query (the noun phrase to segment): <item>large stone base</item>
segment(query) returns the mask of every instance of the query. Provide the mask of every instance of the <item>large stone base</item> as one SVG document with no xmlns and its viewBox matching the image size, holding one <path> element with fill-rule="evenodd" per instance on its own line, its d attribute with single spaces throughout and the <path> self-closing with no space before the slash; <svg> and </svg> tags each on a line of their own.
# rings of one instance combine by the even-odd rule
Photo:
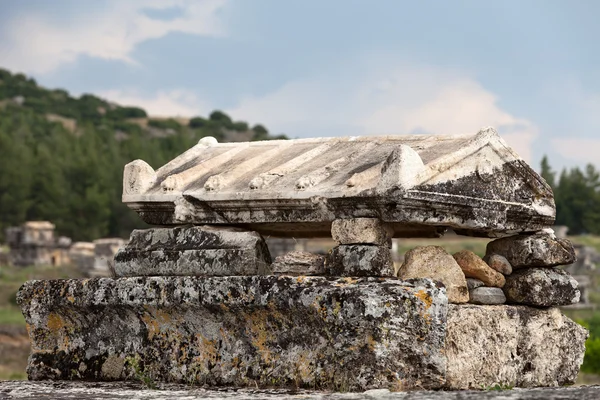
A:
<svg viewBox="0 0 600 400">
<path fill-rule="evenodd" d="M 137 380 L 193 383 L 197 384 L 275 387 L 297 387 L 334 390 L 470 388 L 481 389 L 500 384 L 510 386 L 555 386 L 574 382 L 583 358 L 586 330 L 562 315 L 558 309 L 538 309 L 526 306 L 449 305 L 443 288 L 428 280 L 401 281 L 393 278 L 346 278 L 271 276 L 233 277 L 168 277 L 38 281 L 28 281 L 17 295 L 28 324 L 33 348 L 27 371 L 31 380 L 51 379 Z"/>
<path fill-rule="evenodd" d="M 588 331 L 562 314 L 558 308 L 542 309 L 527 306 L 459 305 L 449 304 L 446 344 L 447 366 L 447 378 L 446 387 L 454 389 L 482 389 L 498 384 L 510 387 L 559 386 L 575 383 L 583 359 Z"/>
<path fill-rule="evenodd" d="M 252 276 L 248 277 L 170 277 L 37 281 L 27 282 L 20 291 L 18 297 L 26 318 L 33 347 L 27 371 L 30 379 L 85 379 L 108 380 L 135 379 L 217 385 L 323 388 L 335 390 L 438 388 L 443 386 L 446 367 L 443 352 L 447 306 L 444 290 L 428 280 L 400 281 L 396 279 Z"/>
</svg>

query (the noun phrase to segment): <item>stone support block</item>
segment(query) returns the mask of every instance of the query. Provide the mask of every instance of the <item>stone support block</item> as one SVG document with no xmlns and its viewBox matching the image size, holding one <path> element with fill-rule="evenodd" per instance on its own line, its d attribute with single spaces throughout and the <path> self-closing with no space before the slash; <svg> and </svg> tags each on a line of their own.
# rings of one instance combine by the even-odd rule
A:
<svg viewBox="0 0 600 400">
<path fill-rule="evenodd" d="M 512 272 L 512 267 L 506 258 L 500 255 L 492 253 L 485 257 L 484 256 L 484 261 L 493 269 L 498 272 L 502 273 L 504 275 L 510 275 Z"/>
<path fill-rule="evenodd" d="M 453 303 L 465 303 L 469 301 L 469 296 L 467 284 L 465 276 L 455 259 L 440 246 L 418 246 L 408 251 L 405 255 L 405 260 L 398 272 L 398 278 L 403 279 L 426 278 L 441 282 L 446 288 L 449 301 Z"/>
<path fill-rule="evenodd" d="M 503 275 L 497 271 L 493 269 L 481 259 L 481 258 L 471 251 L 467 250 L 463 250 L 452 255 L 467 278 L 473 278 L 481 280 L 486 286 L 502 288 L 505 283 L 505 279 Z"/>
<path fill-rule="evenodd" d="M 542 307 L 571 305 L 579 302 L 580 298 L 580 292 L 578 288 L 578 282 L 566 271 L 556 268 L 524 268 L 516 271 L 512 274 L 506 277 L 506 284 L 503 288 L 508 302 Z"/>
<path fill-rule="evenodd" d="M 541 309 L 523 306 L 496 305 L 492 306 L 474 305 L 453 305 L 449 305 L 446 345 L 447 367 L 447 378 L 446 387 L 452 389 L 479 389 L 501 385 L 514 387 L 557 386 L 574 383 L 583 360 L 587 330 L 560 313 L 559 308 Z"/>
<path fill-rule="evenodd" d="M 571 264 L 575 262 L 576 258 L 575 251 L 571 242 L 567 239 L 554 237 L 554 235 L 546 232 L 541 232 L 528 235 L 524 234 L 502 238 L 489 242 L 486 249 L 486 258 L 491 257 L 494 253 L 505 257 L 513 269 L 528 267 L 546 267 Z"/>
<path fill-rule="evenodd" d="M 115 257 L 115 274 L 120 277 L 131 276 L 197 276 L 264 275 L 270 272 L 271 257 L 265 241 L 258 233 L 231 228 L 204 226 L 186 226 L 171 228 L 155 228 L 133 231 L 129 243 L 118 251 Z"/>
<path fill-rule="evenodd" d="M 447 300 L 444 289 L 429 280 L 402 281 L 382 278 L 344 278 L 270 276 L 195 277 L 143 277 L 110 279 L 29 281 L 19 290 L 18 299 L 28 324 L 32 350 L 27 371 L 30 380 L 134 380 L 142 376 L 151 381 L 182 382 L 195 385 L 293 387 L 340 390 L 440 388 L 445 382 L 446 363 L 443 350 L 445 335 Z"/>
<path fill-rule="evenodd" d="M 327 274 L 334 276 L 386 276 L 391 277 L 395 275 L 395 271 L 390 250 L 387 246 L 367 245 L 340 245 L 333 248 L 327 258 L 326 265 Z"/>
<path fill-rule="evenodd" d="M 357 218 L 353 219 L 337 219 L 332 222 L 331 233 L 332 237 L 337 243 L 345 245 L 360 244 L 368 244 L 385 246 L 389 246 L 389 242 L 393 235 L 393 231 L 390 226 L 386 224 L 379 219 L 375 218 Z"/>
<path fill-rule="evenodd" d="M 304 251 L 293 251 L 277 257 L 276 258 L 271 267 L 273 274 L 280 275 L 305 275 L 309 276 L 320 275 L 325 275 L 325 256 L 311 253 Z"/>
<path fill-rule="evenodd" d="M 506 302 L 506 298 L 503 292 L 503 290 L 497 287 L 480 287 L 469 290 L 469 303 L 486 305 L 503 304 Z"/>
</svg>

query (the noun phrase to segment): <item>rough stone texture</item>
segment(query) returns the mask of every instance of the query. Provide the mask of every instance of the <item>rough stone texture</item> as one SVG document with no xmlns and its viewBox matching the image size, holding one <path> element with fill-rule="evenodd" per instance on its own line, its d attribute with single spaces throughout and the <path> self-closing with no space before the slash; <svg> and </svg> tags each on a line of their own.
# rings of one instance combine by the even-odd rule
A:
<svg viewBox="0 0 600 400">
<path fill-rule="evenodd" d="M 233 277 L 148 277 L 109 279 L 34 281 L 25 282 L 17 296 L 29 327 L 32 349 L 27 371 L 30 380 L 53 379 L 85 379 L 100 380 L 141 378 L 152 381 L 186 382 L 190 384 L 324 388 L 341 390 L 437 388 L 443 384 L 446 366 L 443 354 L 447 307 L 446 290 L 429 280 L 400 281 L 396 279 L 268 276 L 237 276 Z"/>
<path fill-rule="evenodd" d="M 223 227 L 219 228 L 207 226 L 185 226 L 170 228 L 155 228 L 133 231 L 128 245 L 120 249 L 115 256 L 115 269 L 117 276 L 201 276 L 206 275 L 217 276 L 266 274 L 270 272 L 271 258 L 266 243 L 258 233 Z"/>
<path fill-rule="evenodd" d="M 503 304 L 506 302 L 506 298 L 503 292 L 503 290 L 497 287 L 479 287 L 469 291 L 469 296 L 470 298 L 469 303 L 475 304 L 490 305 Z"/>
<path fill-rule="evenodd" d="M 508 303 L 512 303 L 525 304 L 535 306 L 553 306 L 568 305 L 578 303 L 580 298 L 580 292 L 578 288 L 578 282 L 565 271 L 557 268 L 526 268 L 514 272 L 510 275 L 506 277 L 507 281 L 504 290 Z"/>
<path fill-rule="evenodd" d="M 0 381 L 0 395 L 10 399 L 29 399 L 86 400 L 123 399 L 153 400 L 180 399 L 188 400 L 197 399 L 222 399 L 245 400 L 279 399 L 308 400 L 372 400 L 376 399 L 403 400 L 574 400 L 597 400 L 600 396 L 600 386 L 596 386 L 495 390 L 490 386 L 490 390 L 448 391 L 424 391 L 394 392 L 384 389 L 378 389 L 357 393 L 337 393 L 296 389 L 277 389 L 235 388 L 229 387 L 208 389 L 179 384 L 171 384 L 157 383 L 157 388 L 153 390 L 138 382 L 91 382 L 69 381 Z"/>
<path fill-rule="evenodd" d="M 491 254 L 498 254 L 504 256 L 514 269 L 526 267 L 545 267 L 570 264 L 576 261 L 575 251 L 571 242 L 567 239 L 556 237 L 552 234 L 544 232 L 528 235 L 518 235 L 499 239 L 489 242 L 486 249 L 486 256 L 491 256 Z"/>
<path fill-rule="evenodd" d="M 337 276 L 386 276 L 391 277 L 395 275 L 395 272 L 390 250 L 387 246 L 365 245 L 340 245 L 333 248 L 329 254 L 326 261 L 326 268 L 328 275 Z"/>
<path fill-rule="evenodd" d="M 503 287 L 505 283 L 505 279 L 503 275 L 490 267 L 478 256 L 470 250 L 463 250 L 452 255 L 467 278 L 473 278 L 481 280 L 486 286 L 497 287 Z"/>
<path fill-rule="evenodd" d="M 491 254 L 488 256 L 484 257 L 484 261 L 493 269 L 505 275 L 510 275 L 512 272 L 512 267 L 508 260 L 504 257 L 500 255 L 496 254 Z"/>
<path fill-rule="evenodd" d="M 476 288 L 481 287 L 485 285 L 484 282 L 474 278 L 466 278 L 467 286 L 468 290 L 470 291 Z"/>
<path fill-rule="evenodd" d="M 203 138 L 200 143 L 155 171 L 145 162 L 136 160 L 126 166 L 124 172 L 123 201 L 151 225 L 200 224 L 242 225 L 265 235 L 300 237 L 329 236 L 332 222 L 337 219 L 366 218 L 379 218 L 393 227 L 395 237 L 438 236 L 449 226 L 458 232 L 491 237 L 539 230 L 551 225 L 555 218 L 555 206 L 552 191 L 543 179 L 512 150 L 493 128 L 485 128 L 474 135 L 426 135 L 345 137 L 235 143 L 217 143 L 214 138 Z"/>
<path fill-rule="evenodd" d="M 469 298 L 468 290 L 465 276 L 454 258 L 441 247 L 437 246 L 419 246 L 410 250 L 406 253 L 404 262 L 398 271 L 398 277 L 402 279 L 425 278 L 429 278 L 441 282 L 446 288 L 449 302 L 456 303 L 464 303 L 468 302 Z"/>
<path fill-rule="evenodd" d="M 276 258 L 271 267 L 273 274 L 286 275 L 305 275 L 309 276 L 325 274 L 325 256 L 319 255 L 304 251 L 292 251 Z"/>
<path fill-rule="evenodd" d="M 393 231 L 390 226 L 383 223 L 380 219 L 374 218 L 357 218 L 353 219 L 340 219 L 332 221 L 331 234 L 333 239 L 340 244 L 359 244 L 388 245 L 390 240 L 393 236 Z"/>
<path fill-rule="evenodd" d="M 446 345 L 447 365 L 447 387 L 455 389 L 479 389 L 497 384 L 526 387 L 541 386 L 555 386 L 574 383 L 584 356 L 587 330 L 560 313 L 559 308 L 541 309 L 523 306 L 496 305 L 492 306 L 466 305 L 449 305 Z"/>
</svg>

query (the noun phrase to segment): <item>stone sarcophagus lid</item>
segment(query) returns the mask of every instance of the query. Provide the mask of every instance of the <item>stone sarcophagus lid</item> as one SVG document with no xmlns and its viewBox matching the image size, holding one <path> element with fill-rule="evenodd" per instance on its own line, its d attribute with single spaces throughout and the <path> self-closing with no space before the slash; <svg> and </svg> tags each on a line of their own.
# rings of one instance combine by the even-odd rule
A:
<svg viewBox="0 0 600 400">
<path fill-rule="evenodd" d="M 329 236 L 332 222 L 337 219 L 378 218 L 392 228 L 394 237 L 437 237 L 449 226 L 458 233 L 491 237 L 522 232 L 533 232 L 552 225 L 555 217 L 554 199 L 550 187 L 498 135 L 491 127 L 474 135 L 456 136 L 419 135 L 306 139 L 237 143 L 219 143 L 212 137 L 203 138 L 197 145 L 155 171 L 141 159 L 126 165 L 124 176 L 123 201 L 140 215 L 145 222 L 156 225 L 203 224 L 239 226 L 267 235 L 303 237 Z"/>
</svg>

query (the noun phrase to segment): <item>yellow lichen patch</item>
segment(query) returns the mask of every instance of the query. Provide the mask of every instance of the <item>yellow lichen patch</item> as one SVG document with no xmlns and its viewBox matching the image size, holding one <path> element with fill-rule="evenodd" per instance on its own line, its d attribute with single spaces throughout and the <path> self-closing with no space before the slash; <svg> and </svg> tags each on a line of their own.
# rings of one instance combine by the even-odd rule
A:
<svg viewBox="0 0 600 400">
<path fill-rule="evenodd" d="M 153 339 L 155 335 L 159 332 L 159 323 L 149 314 L 144 314 L 140 317 L 144 323 L 145 324 L 148 331 L 148 339 L 151 340 Z"/>
<path fill-rule="evenodd" d="M 302 284 L 306 279 L 306 277 L 304 276 L 298 276 L 297 279 L 296 278 L 298 284 Z"/>
<path fill-rule="evenodd" d="M 147 327 L 148 333 L 148 339 L 151 340 L 158 334 L 161 332 L 161 327 L 172 323 L 171 315 L 167 312 L 159 309 L 155 309 L 148 307 L 147 309 L 147 313 L 145 313 L 140 317 Z"/>
<path fill-rule="evenodd" d="M 302 383 L 306 383 L 311 381 L 313 379 L 314 371 L 312 370 L 310 365 L 313 358 L 313 355 L 309 352 L 305 353 L 300 353 L 296 362 L 295 361 L 295 366 L 297 377 Z"/>
<path fill-rule="evenodd" d="M 218 352 L 215 340 L 210 340 L 202 335 L 200 334 L 196 334 L 196 339 L 199 343 L 198 348 L 200 354 L 194 358 L 194 363 L 202 365 L 215 364 L 217 360 Z"/>
<path fill-rule="evenodd" d="M 425 289 L 419 291 L 414 295 L 422 301 L 425 306 L 425 309 L 428 310 L 431 306 L 433 302 L 433 300 L 429 294 L 428 295 Z"/>
<path fill-rule="evenodd" d="M 336 316 L 338 316 L 342 308 L 342 303 L 334 299 L 333 310 L 333 314 Z"/>
<path fill-rule="evenodd" d="M 65 323 L 59 315 L 55 313 L 50 313 L 48 316 L 47 322 L 47 326 L 50 331 L 54 333 L 58 331 L 66 325 Z"/>
<path fill-rule="evenodd" d="M 69 302 L 74 303 L 75 299 L 73 296 L 68 296 L 67 299 Z"/>
<path fill-rule="evenodd" d="M 268 320 L 270 316 L 277 320 L 283 320 L 286 318 L 280 313 L 273 310 L 260 310 L 250 314 L 247 319 L 248 323 L 247 329 L 250 331 L 251 341 L 252 345 L 256 348 L 264 363 L 270 364 L 278 358 L 272 354 L 269 344 L 275 342 Z"/>
<path fill-rule="evenodd" d="M 376 343 L 376 342 L 371 334 L 367 334 L 367 335 L 365 338 L 365 344 L 368 348 L 368 349 L 372 351 L 375 349 Z"/>
</svg>

